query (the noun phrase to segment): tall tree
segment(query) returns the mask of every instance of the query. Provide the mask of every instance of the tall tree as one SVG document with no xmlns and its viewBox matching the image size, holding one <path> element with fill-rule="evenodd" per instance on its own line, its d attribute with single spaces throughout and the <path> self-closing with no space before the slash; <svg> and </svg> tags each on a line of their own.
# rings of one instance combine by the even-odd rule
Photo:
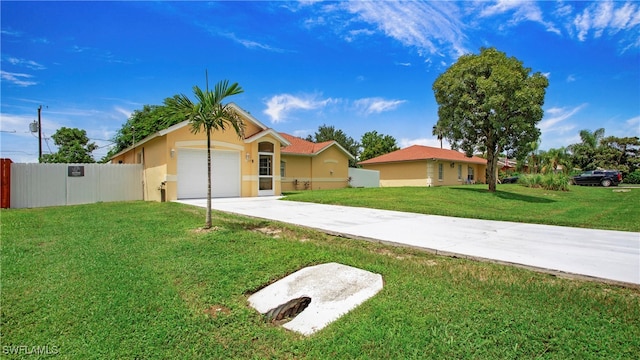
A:
<svg viewBox="0 0 640 360">
<path fill-rule="evenodd" d="M 99 147 L 89 140 L 85 131 L 77 128 L 70 128 L 62 127 L 55 132 L 52 136 L 54 142 L 58 147 L 58 152 L 51 154 L 44 154 L 42 157 L 42 163 L 96 163 L 91 153 Z"/>
<path fill-rule="evenodd" d="M 117 153 L 133 145 L 134 140 L 137 142 L 156 132 L 167 128 L 185 120 L 185 119 L 170 113 L 166 105 L 169 100 L 174 98 L 168 98 L 164 100 L 164 105 L 144 105 L 142 109 L 133 112 L 127 121 L 112 139 L 114 145 L 106 156 L 107 160 Z"/>
<path fill-rule="evenodd" d="M 233 128 L 239 138 L 244 137 L 244 124 L 234 108 L 222 103 L 227 97 L 239 94 L 243 92 L 242 88 L 236 83 L 229 85 L 228 80 L 224 80 L 217 83 L 213 91 L 208 90 L 208 76 L 206 91 L 201 90 L 197 85 L 192 88 L 197 101 L 194 103 L 185 95 L 181 94 L 172 98 L 167 99 L 165 103 L 170 114 L 180 116 L 189 120 L 191 127 L 191 132 L 196 134 L 202 131 L 206 132 L 207 156 L 207 204 L 205 229 L 210 229 L 212 225 L 211 212 L 211 136 L 214 131 L 223 131 L 229 128 Z"/>
<path fill-rule="evenodd" d="M 543 116 L 543 106 L 548 79 L 539 72 L 531 74 L 531 69 L 524 67 L 521 61 L 493 48 L 482 48 L 479 55 L 473 54 L 461 56 L 455 64 L 437 78 L 433 85 L 436 100 L 439 105 L 438 113 L 439 117 L 438 124 L 444 130 L 443 137 L 449 141 L 454 149 L 462 149 L 467 156 L 472 156 L 478 148 L 486 151 L 487 165 L 486 176 L 490 192 L 495 192 L 497 180 L 496 171 L 498 154 L 503 151 L 518 158 L 523 158 L 522 152 L 527 151 L 527 145 L 539 138 L 541 132 L 536 126 Z"/>
<path fill-rule="evenodd" d="M 600 128 L 592 132 L 588 129 L 584 129 L 579 132 L 581 143 L 573 144 L 568 147 L 569 150 L 572 155 L 572 160 L 575 166 L 583 170 L 593 170 L 601 166 L 601 162 L 597 161 L 597 155 L 600 150 L 600 143 L 604 136 L 605 132 L 605 128 Z"/>
<path fill-rule="evenodd" d="M 399 150 L 397 143 L 395 138 L 389 135 L 378 134 L 376 130 L 364 133 L 361 140 L 362 151 L 359 158 L 359 161 L 363 161 L 388 153 Z"/>
<path fill-rule="evenodd" d="M 313 136 L 311 135 L 307 136 L 306 140 L 309 141 L 318 143 L 328 141 L 335 141 L 356 158 L 358 157 L 359 153 L 360 144 L 351 137 L 347 136 L 342 130 L 336 130 L 334 126 L 321 125 L 323 126 L 319 126 L 318 130 Z M 349 167 L 356 167 L 356 160 L 349 159 Z"/>
</svg>

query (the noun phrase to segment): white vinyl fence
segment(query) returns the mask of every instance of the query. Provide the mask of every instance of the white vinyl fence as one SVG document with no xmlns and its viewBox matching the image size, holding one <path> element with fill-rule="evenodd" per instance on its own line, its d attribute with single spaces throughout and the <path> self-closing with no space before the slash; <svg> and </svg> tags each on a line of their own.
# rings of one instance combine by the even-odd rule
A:
<svg viewBox="0 0 640 360">
<path fill-rule="evenodd" d="M 380 187 L 380 175 L 379 171 L 375 170 L 371 170 L 355 168 L 348 168 L 348 174 L 351 180 L 349 184 L 353 187 Z"/>
<path fill-rule="evenodd" d="M 142 175 L 142 164 L 49 164 L 27 163 L 12 163 L 11 168 L 11 208 L 29 208 L 102 202 L 143 200 Z"/>
</svg>

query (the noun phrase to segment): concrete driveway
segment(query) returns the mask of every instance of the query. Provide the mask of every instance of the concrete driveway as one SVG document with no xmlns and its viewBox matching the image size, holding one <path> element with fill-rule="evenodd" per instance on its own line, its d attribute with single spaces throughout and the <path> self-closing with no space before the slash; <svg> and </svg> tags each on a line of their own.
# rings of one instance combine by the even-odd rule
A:
<svg viewBox="0 0 640 360">
<path fill-rule="evenodd" d="M 212 199 L 212 209 L 238 214 L 288 223 L 316 229 L 326 232 L 347 237 L 373 240 L 419 248 L 440 254 L 484 259 L 520 265 L 554 273 L 558 272 L 601 279 L 616 283 L 640 285 L 640 233 L 576 228 L 459 218 L 352 207 L 306 203 L 280 200 L 276 197 Z M 179 202 L 206 208 L 206 199 L 179 200 Z"/>
</svg>

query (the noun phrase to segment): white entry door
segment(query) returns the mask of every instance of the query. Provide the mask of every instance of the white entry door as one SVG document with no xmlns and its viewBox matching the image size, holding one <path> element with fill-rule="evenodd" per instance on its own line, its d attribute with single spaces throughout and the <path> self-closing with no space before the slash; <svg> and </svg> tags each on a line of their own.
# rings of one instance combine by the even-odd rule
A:
<svg viewBox="0 0 640 360">
<path fill-rule="evenodd" d="M 265 196 L 274 195 L 274 188 L 273 165 L 273 154 L 261 153 L 259 156 L 259 187 L 258 196 Z"/>
</svg>

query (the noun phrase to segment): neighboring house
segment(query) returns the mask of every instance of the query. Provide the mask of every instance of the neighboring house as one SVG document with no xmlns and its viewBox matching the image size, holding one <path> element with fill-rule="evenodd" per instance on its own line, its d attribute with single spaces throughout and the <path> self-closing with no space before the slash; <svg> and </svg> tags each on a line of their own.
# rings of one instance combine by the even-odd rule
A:
<svg viewBox="0 0 640 360">
<path fill-rule="evenodd" d="M 286 139 L 289 144 L 281 149 L 280 175 L 282 191 L 308 190 L 344 188 L 349 185 L 349 160 L 355 157 L 335 141 L 330 141 L 319 143 L 315 143 L 281 132 L 282 137 Z"/>
<path fill-rule="evenodd" d="M 183 198 L 205 198 L 207 194 L 207 161 L 206 132 L 192 133 L 190 123 L 185 121 L 153 134 L 110 158 L 112 163 L 141 163 L 143 167 L 143 196 L 145 200 L 162 201 L 170 201 Z M 281 163 L 281 147 L 290 145 L 289 141 L 274 130 L 267 127 L 235 104 L 229 103 L 240 115 L 245 125 L 245 138 L 240 140 L 234 130 L 212 132 L 211 142 L 212 178 L 212 197 L 247 197 L 281 194 L 281 180 L 277 165 Z"/>
<path fill-rule="evenodd" d="M 485 183 L 487 160 L 476 156 L 468 157 L 458 151 L 418 145 L 408 147 L 358 163 L 365 169 L 376 170 L 380 171 L 380 187 L 416 186 L 429 186 L 456 185 L 468 183 Z"/>
</svg>

